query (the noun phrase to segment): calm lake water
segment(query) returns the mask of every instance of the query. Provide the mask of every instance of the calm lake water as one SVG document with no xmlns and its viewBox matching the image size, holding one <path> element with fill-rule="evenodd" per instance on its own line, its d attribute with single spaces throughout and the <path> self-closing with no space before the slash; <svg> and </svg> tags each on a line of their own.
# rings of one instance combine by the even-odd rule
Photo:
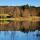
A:
<svg viewBox="0 0 40 40">
<path fill-rule="evenodd" d="M 32 32 L 29 31 L 28 34 L 26 31 L 25 33 L 20 31 L 0 31 L 0 40 L 40 40 L 40 31 L 37 30 Z"/>
</svg>

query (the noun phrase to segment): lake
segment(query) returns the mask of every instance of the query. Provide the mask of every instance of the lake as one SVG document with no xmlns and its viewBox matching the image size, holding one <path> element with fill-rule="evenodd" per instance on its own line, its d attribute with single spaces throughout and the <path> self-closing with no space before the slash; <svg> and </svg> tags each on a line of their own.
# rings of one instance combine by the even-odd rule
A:
<svg viewBox="0 0 40 40">
<path fill-rule="evenodd" d="M 40 31 L 36 30 L 37 31 L 30 31 L 32 32 L 28 31 L 30 32 L 26 32 L 16 31 L 0 31 L 0 40 L 40 40 Z"/>
</svg>

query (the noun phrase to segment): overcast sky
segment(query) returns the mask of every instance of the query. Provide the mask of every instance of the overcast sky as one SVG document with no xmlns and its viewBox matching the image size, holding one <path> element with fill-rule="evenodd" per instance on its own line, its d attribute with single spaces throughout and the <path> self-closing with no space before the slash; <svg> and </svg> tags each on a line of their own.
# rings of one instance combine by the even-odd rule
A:
<svg viewBox="0 0 40 40">
<path fill-rule="evenodd" d="M 40 6 L 40 0 L 0 0 L 0 6 L 17 6 L 29 4 L 30 5 L 36 6 Z"/>
</svg>

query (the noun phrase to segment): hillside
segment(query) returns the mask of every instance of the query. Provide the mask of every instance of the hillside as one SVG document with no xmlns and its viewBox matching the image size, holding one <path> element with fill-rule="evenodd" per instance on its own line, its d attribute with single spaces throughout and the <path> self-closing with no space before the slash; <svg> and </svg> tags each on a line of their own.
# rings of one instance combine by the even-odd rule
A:
<svg viewBox="0 0 40 40">
<path fill-rule="evenodd" d="M 39 24 L 40 24 L 39 20 L 40 21 L 40 7 L 28 6 L 28 5 L 24 5 L 24 6 L 0 6 L 0 30 L 20 30 L 24 28 L 25 30 L 33 29 L 34 30 L 40 28 L 40 25 Z M 6 20 L 6 18 L 19 18 L 18 20 L 20 19 L 21 20 L 22 17 L 24 20 L 25 18 L 28 19 L 28 20 L 25 21 L 25 20 L 24 21 L 15 21 L 15 20 L 17 20 L 17 19 L 13 19 L 14 21 L 11 20 L 11 19 L 10 20 Z M 32 17 L 34 17 L 33 21 L 30 21 Z M 37 18 L 35 18 L 35 16 L 39 17 L 38 19 Z M 32 22 L 35 21 L 37 19 L 38 21 L 35 22 Z M 2 18 L 3 20 L 1 20 Z M 7 21 L 8 23 L 6 23 Z M 6 14 L 6 15 L 5 14 Z M 31 18 L 30 17 L 31 17 Z M 28 18 L 29 18 L 29 19 Z M 5 20 L 4 19 L 5 19 Z M 28 20 L 29 20 L 29 21 Z"/>
</svg>

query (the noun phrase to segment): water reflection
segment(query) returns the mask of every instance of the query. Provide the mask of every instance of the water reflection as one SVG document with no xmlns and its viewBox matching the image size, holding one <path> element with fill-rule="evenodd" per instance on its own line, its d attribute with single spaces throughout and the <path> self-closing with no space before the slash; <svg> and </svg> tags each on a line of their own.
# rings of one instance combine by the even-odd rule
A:
<svg viewBox="0 0 40 40">
<path fill-rule="evenodd" d="M 40 31 L 37 30 L 32 32 L 29 31 L 28 34 L 26 31 L 25 33 L 20 31 L 0 31 L 0 40 L 40 40 Z"/>
</svg>

